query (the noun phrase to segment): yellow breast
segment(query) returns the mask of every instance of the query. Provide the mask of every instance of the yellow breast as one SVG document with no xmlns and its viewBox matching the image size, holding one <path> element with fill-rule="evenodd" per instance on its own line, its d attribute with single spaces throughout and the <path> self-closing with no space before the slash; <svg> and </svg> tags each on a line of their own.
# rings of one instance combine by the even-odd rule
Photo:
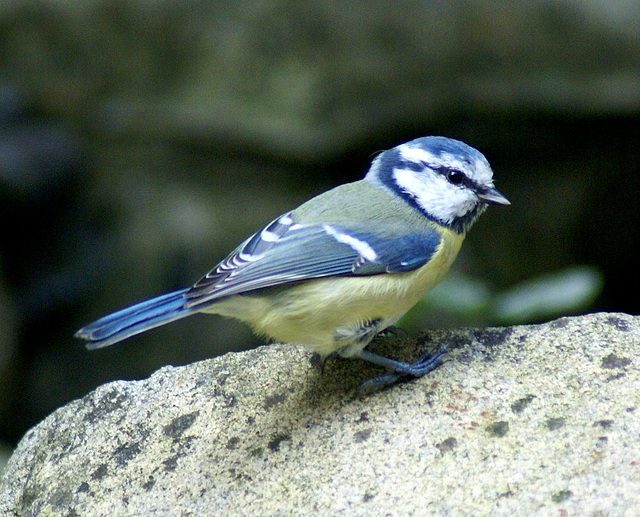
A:
<svg viewBox="0 0 640 517">
<path fill-rule="evenodd" d="M 231 297 L 207 308 L 206 311 L 240 319 L 252 326 L 257 333 L 270 337 L 277 341 L 301 344 L 323 355 L 337 351 L 344 347 L 344 342 L 335 341 L 336 329 L 359 328 L 363 322 L 380 319 L 384 321 L 384 326 L 391 325 L 422 298 L 427 291 L 437 284 L 448 270 L 460 248 L 465 236 L 445 229 L 438 229 L 442 236 L 442 241 L 431 259 L 427 264 L 412 272 L 355 277 L 334 277 L 303 282 L 291 286 L 272 296 L 246 295 Z"/>
</svg>

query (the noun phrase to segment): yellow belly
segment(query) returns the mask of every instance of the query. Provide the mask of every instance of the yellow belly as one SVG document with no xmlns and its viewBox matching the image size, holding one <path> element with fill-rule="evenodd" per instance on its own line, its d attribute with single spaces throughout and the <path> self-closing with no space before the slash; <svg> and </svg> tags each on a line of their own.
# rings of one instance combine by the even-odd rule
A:
<svg viewBox="0 0 640 517">
<path fill-rule="evenodd" d="M 236 318 L 247 323 L 258 333 L 272 338 L 277 341 L 302 344 L 324 356 L 345 348 L 345 342 L 335 339 L 337 329 L 358 329 L 365 321 L 383 319 L 382 328 L 392 324 L 422 298 L 426 292 L 438 283 L 450 267 L 460 248 L 464 236 L 446 231 L 441 244 L 429 263 L 413 272 L 346 278 L 333 277 L 297 283 L 270 297 L 248 295 L 234 296 L 206 308 L 205 311 Z M 350 350 L 351 354 L 358 353 L 356 349 Z"/>
</svg>

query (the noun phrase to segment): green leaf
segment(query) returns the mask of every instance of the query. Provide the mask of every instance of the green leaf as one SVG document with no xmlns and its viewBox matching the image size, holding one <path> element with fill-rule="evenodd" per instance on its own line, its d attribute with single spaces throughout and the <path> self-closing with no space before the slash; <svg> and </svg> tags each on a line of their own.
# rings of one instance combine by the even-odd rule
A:
<svg viewBox="0 0 640 517">
<path fill-rule="evenodd" d="M 604 283 L 603 275 L 595 268 L 584 266 L 575 266 L 557 272 L 546 274 L 524 282 L 507 291 L 496 296 L 494 308 L 496 318 L 504 324 L 521 323 L 534 321 L 578 312 L 589 307 L 601 291 Z"/>
</svg>

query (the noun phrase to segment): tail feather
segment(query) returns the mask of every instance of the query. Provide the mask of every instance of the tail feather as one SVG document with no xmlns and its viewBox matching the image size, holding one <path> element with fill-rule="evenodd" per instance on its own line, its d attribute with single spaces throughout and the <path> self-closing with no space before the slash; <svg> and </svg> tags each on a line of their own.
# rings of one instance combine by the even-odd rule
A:
<svg viewBox="0 0 640 517">
<path fill-rule="evenodd" d="M 74 336 L 87 341 L 87 348 L 91 350 L 109 346 L 134 335 L 190 315 L 197 311 L 190 308 L 185 308 L 185 302 L 184 295 L 188 289 L 184 289 L 145 301 L 106 316 L 82 328 Z"/>
</svg>

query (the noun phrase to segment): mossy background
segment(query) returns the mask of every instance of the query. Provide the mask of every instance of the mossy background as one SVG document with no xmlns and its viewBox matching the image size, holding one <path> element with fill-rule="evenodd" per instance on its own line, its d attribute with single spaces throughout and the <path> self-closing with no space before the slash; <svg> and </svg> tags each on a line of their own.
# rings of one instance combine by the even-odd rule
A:
<svg viewBox="0 0 640 517">
<path fill-rule="evenodd" d="M 635 2 L 586 0 L 533 2 L 423 1 L 241 1 L 5 0 L 0 7 L 0 213 L 3 223 L 0 247 L 0 441 L 11 443 L 55 408 L 109 380 L 144 378 L 164 364 L 181 364 L 262 343 L 240 324 L 219 318 L 198 316 L 139 337 L 112 349 L 90 353 L 71 336 L 79 326 L 120 307 L 192 283 L 261 225 L 324 189 L 362 177 L 375 152 L 419 136 L 437 134 L 458 138 L 483 151 L 494 168 L 497 187 L 512 201 L 512 207 L 492 207 L 471 231 L 446 287 L 411 314 L 406 327 L 506 324 L 587 311 L 612 310 L 638 314 L 640 159 L 640 8 Z"/>
</svg>

